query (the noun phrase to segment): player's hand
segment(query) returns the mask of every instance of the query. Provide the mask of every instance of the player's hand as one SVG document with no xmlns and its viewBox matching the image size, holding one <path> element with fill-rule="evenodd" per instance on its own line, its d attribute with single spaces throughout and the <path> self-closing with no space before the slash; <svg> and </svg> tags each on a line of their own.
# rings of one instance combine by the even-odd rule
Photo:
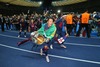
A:
<svg viewBox="0 0 100 67">
<path fill-rule="evenodd" d="M 48 38 L 47 37 L 45 41 L 46 43 L 49 42 L 50 39 Z"/>
<path fill-rule="evenodd" d="M 31 33 L 31 36 L 37 37 L 35 35 L 39 32 L 35 31 Z"/>
<path fill-rule="evenodd" d="M 66 37 L 70 36 L 68 35 L 70 34 L 66 33 Z"/>
</svg>

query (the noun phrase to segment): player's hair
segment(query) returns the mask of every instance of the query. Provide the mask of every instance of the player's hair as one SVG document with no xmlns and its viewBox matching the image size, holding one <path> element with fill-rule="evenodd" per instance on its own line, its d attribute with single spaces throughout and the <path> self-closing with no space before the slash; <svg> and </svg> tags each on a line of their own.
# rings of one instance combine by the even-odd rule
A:
<svg viewBox="0 0 100 67">
<path fill-rule="evenodd" d="M 54 20 L 52 17 L 48 17 L 47 21 L 50 19 L 52 19 L 54 23 Z"/>
</svg>

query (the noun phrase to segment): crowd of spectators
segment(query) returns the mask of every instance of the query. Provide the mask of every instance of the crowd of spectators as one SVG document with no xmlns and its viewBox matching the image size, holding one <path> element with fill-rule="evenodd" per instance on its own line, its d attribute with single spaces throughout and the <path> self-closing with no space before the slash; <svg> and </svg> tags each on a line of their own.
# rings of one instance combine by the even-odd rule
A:
<svg viewBox="0 0 100 67">
<path fill-rule="evenodd" d="M 55 21 L 59 18 L 59 14 L 51 14 L 47 11 L 48 12 L 44 12 L 43 14 L 32 13 L 34 14 L 25 14 L 23 13 L 19 15 L 7 16 L 2 16 L 2 14 L 0 14 L 0 26 L 1 24 L 0 28 L 1 26 L 1 31 L 5 32 L 3 31 L 8 30 L 16 30 L 16 31 L 20 30 L 20 22 L 24 21 L 26 23 L 26 27 L 25 25 L 27 32 L 30 32 L 35 31 L 39 29 L 43 23 L 46 23 L 47 18 L 50 17 L 54 18 L 55 22 L 57 22 Z M 90 13 L 90 14 L 93 19 L 90 19 L 89 22 L 91 31 L 94 30 L 96 30 L 98 32 L 97 36 L 100 36 L 100 19 L 99 21 L 100 17 L 100 13 L 98 12 L 92 12 L 94 13 Z M 72 29 L 74 30 L 74 34 L 75 36 L 78 28 L 78 24 L 81 22 L 77 19 L 80 19 L 81 14 L 73 13 L 73 19 L 74 25 L 73 23 Z M 66 13 L 62 15 L 68 15 Z"/>
</svg>

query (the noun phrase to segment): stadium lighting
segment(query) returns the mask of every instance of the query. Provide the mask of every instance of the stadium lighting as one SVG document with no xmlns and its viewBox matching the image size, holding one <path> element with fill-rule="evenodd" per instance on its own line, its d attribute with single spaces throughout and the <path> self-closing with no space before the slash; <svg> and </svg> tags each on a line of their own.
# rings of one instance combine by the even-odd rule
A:
<svg viewBox="0 0 100 67">
<path fill-rule="evenodd" d="M 41 5 L 42 3 L 40 0 L 39 4 Z"/>
<path fill-rule="evenodd" d="M 6 5 L 8 6 L 10 4 L 7 3 Z"/>
<path fill-rule="evenodd" d="M 59 13 L 62 11 L 60 10 L 56 11 Z"/>
</svg>

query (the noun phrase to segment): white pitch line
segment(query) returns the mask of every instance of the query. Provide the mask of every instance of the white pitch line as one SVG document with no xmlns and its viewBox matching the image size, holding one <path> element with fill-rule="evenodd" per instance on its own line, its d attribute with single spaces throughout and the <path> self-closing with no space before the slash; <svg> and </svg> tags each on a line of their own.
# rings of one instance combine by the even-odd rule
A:
<svg viewBox="0 0 100 67">
<path fill-rule="evenodd" d="M 97 45 L 85 44 L 73 43 L 66 43 L 66 42 L 63 44 L 74 45 L 78 46 L 82 46 L 95 47 L 100 47 L 100 45 Z M 23 38 L 21 37 L 19 38 L 14 36 L 10 36 L 2 34 L 0 34 L 0 36 L 3 36 L 13 38 L 21 39 L 25 39 L 27 38 Z M 56 41 L 55 43 L 57 43 Z"/>
<path fill-rule="evenodd" d="M 13 32 L 18 33 L 18 31 L 13 31 L 5 30 L 8 32 Z M 71 37 L 82 38 L 86 38 L 84 37 L 80 37 L 72 36 L 68 36 Z M 90 38 L 100 39 L 100 37 L 92 37 Z M 30 34 L 30 32 L 27 32 L 27 34 Z"/>
<path fill-rule="evenodd" d="M 76 61 L 83 62 L 87 63 L 96 64 L 100 65 L 100 62 L 88 60 L 79 59 L 75 58 L 66 57 L 60 56 L 49 54 L 49 56 L 61 59 L 68 60 Z M 41 54 L 38 52 L 31 51 L 24 49 L 17 48 L 15 47 L 9 46 L 2 44 L 0 44 L 0 46 L 12 49 L 21 51 L 30 53 L 37 54 Z"/>
<path fill-rule="evenodd" d="M 7 32 L 11 32 L 18 33 L 20 31 L 16 31 L 6 30 Z M 27 34 L 30 34 L 30 32 L 27 32 Z"/>
<path fill-rule="evenodd" d="M 93 47 L 100 47 L 100 45 L 97 45 L 85 44 L 73 43 L 66 43 L 66 42 L 63 44 L 73 45 L 82 46 Z"/>
<path fill-rule="evenodd" d="M 23 39 L 27 39 L 25 38 L 20 38 L 22 37 L 19 38 L 14 36 L 10 36 L 2 34 L 0 34 L 0 36 L 3 36 L 12 38 Z"/>
</svg>

